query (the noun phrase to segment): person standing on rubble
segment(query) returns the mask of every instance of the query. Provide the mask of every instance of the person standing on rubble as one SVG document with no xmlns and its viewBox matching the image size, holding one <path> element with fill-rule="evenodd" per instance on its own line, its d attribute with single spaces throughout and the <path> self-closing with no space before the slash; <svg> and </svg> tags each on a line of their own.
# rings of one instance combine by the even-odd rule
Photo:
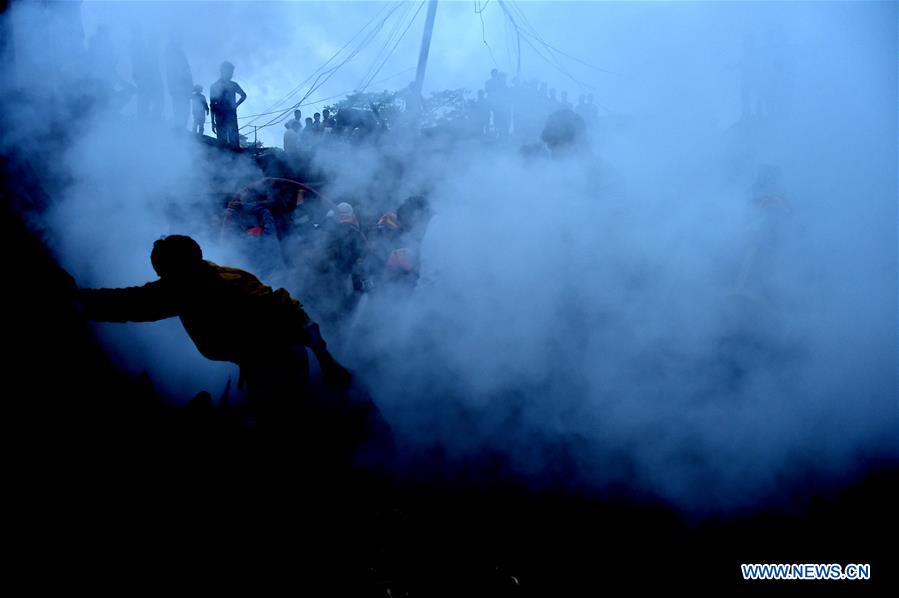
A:
<svg viewBox="0 0 899 598">
<path fill-rule="evenodd" d="M 192 94 L 194 86 L 190 65 L 184 53 L 178 36 L 173 34 L 166 45 L 165 54 L 165 60 L 168 90 L 171 100 L 174 129 L 179 132 L 183 130 L 189 118 L 188 114 L 192 105 Z"/>
<path fill-rule="evenodd" d="M 235 68 L 232 63 L 225 61 L 220 65 L 220 79 L 213 84 L 210 89 L 211 112 L 212 118 L 212 128 L 221 143 L 226 146 L 235 149 L 240 149 L 237 114 L 237 108 L 246 100 L 247 95 L 241 87 L 232 80 Z"/>
<path fill-rule="evenodd" d="M 210 112 L 206 97 L 202 94 L 203 89 L 201 85 L 194 85 L 191 97 L 191 111 L 193 120 L 192 131 L 200 135 L 204 135 L 204 126 L 206 117 Z"/>
</svg>

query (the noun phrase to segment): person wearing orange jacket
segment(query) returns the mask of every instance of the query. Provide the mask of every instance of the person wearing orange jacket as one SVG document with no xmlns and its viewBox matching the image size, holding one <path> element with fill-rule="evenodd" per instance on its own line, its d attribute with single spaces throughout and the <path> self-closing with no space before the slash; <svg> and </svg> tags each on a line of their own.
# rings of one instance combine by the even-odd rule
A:
<svg viewBox="0 0 899 598">
<path fill-rule="evenodd" d="M 83 314 L 89 319 L 111 322 L 145 322 L 179 316 L 186 331 L 202 355 L 212 360 L 233 362 L 241 367 L 241 380 L 246 383 L 249 404 L 257 411 L 277 409 L 302 395 L 308 378 L 308 363 L 304 347 L 310 349 L 317 358 L 325 381 L 332 389 L 343 391 L 349 387 L 351 375 L 330 353 L 316 323 L 307 314 L 300 303 L 283 289 L 272 290 L 247 271 L 217 265 L 203 259 L 201 248 L 191 237 L 173 234 L 154 242 L 150 260 L 160 279 L 138 287 L 110 289 L 78 289 L 77 296 Z"/>
</svg>

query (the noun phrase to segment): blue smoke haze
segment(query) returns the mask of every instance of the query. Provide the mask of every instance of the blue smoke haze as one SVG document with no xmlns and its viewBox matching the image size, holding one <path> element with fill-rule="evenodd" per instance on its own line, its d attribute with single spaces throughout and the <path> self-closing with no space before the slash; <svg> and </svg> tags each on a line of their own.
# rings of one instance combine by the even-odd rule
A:
<svg viewBox="0 0 899 598">
<path fill-rule="evenodd" d="M 422 280 L 409 303 L 365 302 L 350 339 L 334 339 L 340 354 L 371 389 L 408 455 L 436 444 L 460 459 L 494 449 L 507 456 L 514 470 L 538 480 L 560 476 L 568 483 L 601 488 L 617 482 L 651 492 L 687 509 L 731 509 L 770 500 L 809 472 L 838 480 L 863 468 L 871 457 L 899 455 L 897 323 L 897 4 L 892 2 L 774 3 L 508 2 L 533 25 L 545 41 L 593 66 L 562 57 L 563 74 L 525 44 L 521 50 L 521 79 L 541 79 L 572 96 L 592 91 L 604 108 L 588 153 L 557 160 L 528 160 L 513 147 L 469 147 L 416 151 L 407 188 L 429 182 L 435 214 L 422 245 Z M 153 240 L 171 232 L 194 234 L 212 261 L 242 265 L 236 250 L 220 244 L 200 206 L 212 174 L 200 165 L 195 145 L 136 119 L 132 102 L 119 110 L 95 111 L 53 166 L 69 180 L 42 223 L 62 264 L 85 286 L 137 285 L 155 277 L 147 259 Z M 137 24 L 162 46 L 179 37 L 195 78 L 208 90 L 223 58 L 237 64 L 236 79 L 250 95 L 240 114 L 264 112 L 330 56 L 387 3 L 86 3 L 80 9 L 86 35 L 107 24 L 119 55 L 116 72 L 128 79 L 131 28 Z M 484 9 L 484 35 L 471 3 L 441 2 L 424 91 L 461 87 L 479 89 L 494 66 L 515 74 L 519 52 L 499 5 Z M 170 321 L 149 325 L 97 326 L 97 332 L 126 369 L 144 371 L 177 401 L 206 388 L 217 395 L 237 368 L 203 361 L 177 323 Z M 52 8 L 20 2 L 12 11 L 17 63 L 4 78 L 53 98 L 87 66 L 59 35 L 53 52 L 46 51 L 57 27 Z M 349 195 L 367 188 L 382 166 L 374 150 L 326 149 L 318 159 L 336 177 L 334 188 Z M 357 89 L 381 48 L 373 43 L 310 100 Z M 14 106 L 21 127 L 3 134 L 8 144 L 27 144 L 48 127 L 40 105 Z M 419 20 L 381 70 L 384 76 L 413 68 L 422 26 Z M 768 102 L 765 118 L 743 118 L 746 84 Z M 566 445 L 576 465 L 563 473 L 555 447 Z M 282 126 L 263 128 L 260 140 L 279 146 Z M 398 89 L 415 77 L 412 70 L 379 86 Z M 760 190 L 757 175 L 768 167 L 780 175 Z M 755 199 L 768 192 L 786 199 L 763 208 Z M 411 15 L 412 3 L 398 6 L 396 15 Z M 231 173 L 235 180 L 256 176 L 247 171 Z M 311 115 L 328 101 L 302 108 Z"/>
</svg>

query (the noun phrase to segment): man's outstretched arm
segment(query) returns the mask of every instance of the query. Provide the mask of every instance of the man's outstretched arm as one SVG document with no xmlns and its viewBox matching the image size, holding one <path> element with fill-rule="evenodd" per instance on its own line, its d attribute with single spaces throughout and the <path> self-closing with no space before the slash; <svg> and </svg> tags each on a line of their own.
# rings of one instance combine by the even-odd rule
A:
<svg viewBox="0 0 899 598">
<path fill-rule="evenodd" d="M 160 320 L 178 315 L 176 307 L 160 281 L 154 281 L 139 287 L 132 287 L 112 289 L 77 289 L 77 297 L 83 313 L 87 319 L 110 322 L 143 322 Z"/>
</svg>

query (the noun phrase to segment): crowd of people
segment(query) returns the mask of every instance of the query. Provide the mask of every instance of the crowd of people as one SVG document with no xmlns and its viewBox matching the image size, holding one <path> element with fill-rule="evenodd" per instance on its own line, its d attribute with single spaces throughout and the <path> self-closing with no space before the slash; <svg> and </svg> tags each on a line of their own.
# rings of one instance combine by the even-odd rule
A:
<svg viewBox="0 0 899 598">
<path fill-rule="evenodd" d="M 213 294 L 268 297 L 265 284 L 281 287 L 303 302 L 295 319 L 321 324 L 323 332 L 339 341 L 352 327 L 362 299 L 391 301 L 411 296 L 419 280 L 421 243 L 433 212 L 426 192 L 388 193 L 374 204 L 362 196 L 340 195 L 330 198 L 327 186 L 309 185 L 308 168 L 318 149 L 339 139 L 380 144 L 384 132 L 404 126 L 382 117 L 376 104 L 357 106 L 345 103 L 335 110 L 327 108 L 306 115 L 298 108 L 284 125 L 282 162 L 288 166 L 287 175 L 267 174 L 229 196 L 217 218 L 218 238 L 241 270 L 201 265 L 199 247 L 180 237 L 156 248 L 154 255 L 178 246 L 208 284 L 199 293 L 210 300 Z M 209 123 L 221 146 L 239 150 L 242 139 L 237 111 L 249 96 L 235 79 L 235 64 L 221 62 L 218 79 L 207 88 L 197 83 L 177 37 L 170 37 L 161 53 L 159 42 L 135 26 L 132 32 L 130 81 L 118 75 L 115 48 L 107 28 L 100 27 L 88 42 L 91 65 L 107 97 L 114 98 L 120 110 L 135 99 L 138 119 L 162 120 L 165 89 L 170 97 L 175 129 L 182 130 L 187 124 L 193 133 L 204 136 Z M 565 91 L 558 100 L 554 90 L 536 82 L 506 84 L 505 75 L 495 70 L 475 99 L 466 102 L 455 123 L 460 134 L 483 139 L 539 139 L 548 116 L 562 110 L 584 128 L 597 121 L 597 112 L 591 96 L 582 96 L 577 106 L 568 105 Z M 168 284 L 161 272 L 162 285 L 153 282 L 139 293 L 88 292 L 82 295 L 89 314 L 98 319 L 145 320 L 179 314 L 203 354 L 225 339 L 208 337 L 201 328 L 187 326 L 203 309 L 182 313 L 184 306 L 173 307 L 180 279 Z M 257 342 L 242 338 L 218 358 L 236 362 L 256 386 L 272 375 L 242 353 L 243 344 Z M 294 353 L 286 352 L 274 360 L 306 372 L 309 366 Z M 330 366 L 329 378 L 341 378 L 339 367 Z M 300 331 L 294 335 L 302 344 L 308 335 Z M 272 328 L 261 335 L 283 332 Z M 276 328 L 294 324 L 269 323 Z M 329 370 L 327 356 L 321 369 Z M 279 306 L 290 302 L 271 300 Z"/>
<path fill-rule="evenodd" d="M 170 35 L 161 53 L 159 41 L 139 26 L 132 27 L 129 52 L 131 71 L 130 79 L 122 76 L 118 69 L 118 53 L 108 27 L 102 24 L 88 40 L 87 55 L 92 76 L 92 90 L 98 98 L 103 98 L 115 108 L 121 108 L 135 99 L 137 118 L 147 121 L 162 120 L 165 109 L 164 95 L 170 98 L 170 112 L 174 129 L 179 130 L 189 126 L 194 133 L 204 134 L 208 116 L 212 131 L 223 145 L 238 150 L 241 143 L 236 110 L 247 98 L 247 94 L 233 79 L 235 66 L 226 60 L 220 66 L 220 77 L 210 85 L 208 99 L 203 93 L 205 87 L 196 83 L 188 60 L 176 35 Z"/>
<path fill-rule="evenodd" d="M 511 85 L 507 85 L 507 75 L 497 69 L 493 69 L 483 88 L 477 91 L 477 97 L 469 105 L 471 128 L 478 134 L 490 137 L 505 138 L 512 134 L 522 138 L 537 139 L 548 116 L 559 110 L 571 110 L 583 118 L 587 126 L 594 126 L 599 118 L 599 110 L 592 93 L 580 94 L 576 105 L 569 101 L 568 92 L 563 90 L 559 95 L 555 88 L 548 88 L 547 83 L 534 80 L 520 81 L 518 77 L 513 78 Z"/>
<path fill-rule="evenodd" d="M 173 234 L 155 242 L 150 258 L 159 278 L 140 287 L 78 290 L 79 313 L 90 319 L 111 322 L 143 322 L 178 317 L 200 353 L 211 360 L 232 362 L 240 367 L 239 388 L 247 393 L 225 425 L 235 418 L 283 439 L 293 438 L 299 426 L 308 445 L 326 446 L 344 464 L 358 456 L 384 465 L 392 453 L 392 434 L 374 402 L 354 384 L 352 376 L 331 353 L 325 339 L 345 340 L 362 297 L 388 301 L 411 296 L 418 280 L 420 244 L 432 213 L 427 197 L 414 194 L 373 222 L 361 221 L 349 202 L 332 203 L 304 184 L 288 179 L 264 178 L 240 190 L 229 201 L 221 219 L 221 241 L 235 259 L 222 266 L 206 260 L 199 244 L 191 237 Z M 315 357 L 324 387 L 312 379 L 307 349 Z M 187 405 L 189 410 L 200 407 L 207 392 Z M 202 408 L 209 418 L 227 406 Z"/>
<path fill-rule="evenodd" d="M 333 134 L 337 128 L 337 119 L 331 113 L 329 109 L 325 109 L 320 112 L 315 112 L 312 117 L 303 118 L 301 109 L 296 109 L 293 114 L 293 118 L 285 123 L 285 132 L 283 138 L 283 148 L 289 159 L 293 159 L 302 154 L 304 150 L 314 146 L 318 138 L 324 135 Z"/>
<path fill-rule="evenodd" d="M 179 130 L 185 127 L 200 135 L 205 134 L 207 123 L 222 145 L 237 150 L 247 140 L 241 135 L 237 111 L 247 98 L 246 91 L 234 80 L 235 66 L 227 60 L 220 65 L 219 78 L 207 88 L 196 82 L 189 62 L 177 36 L 171 34 L 164 44 L 138 26 L 132 27 L 129 51 L 131 78 L 122 77 L 118 69 L 118 54 L 108 26 L 100 26 L 88 40 L 88 54 L 97 89 L 117 107 L 123 107 L 134 99 L 138 118 L 144 120 L 161 120 L 165 109 L 164 95 L 169 95 L 173 127 Z M 544 82 L 514 78 L 509 85 L 506 73 L 493 69 L 483 87 L 465 102 L 464 113 L 458 125 L 471 135 L 502 139 L 513 137 L 520 139 L 536 139 L 547 117 L 559 109 L 569 109 L 582 117 L 589 127 L 595 125 L 599 118 L 599 108 L 592 93 L 581 93 L 576 103 L 570 102 L 567 90 L 558 91 Z M 375 105 L 362 107 L 342 107 L 338 110 L 323 109 L 305 117 L 300 109 L 294 110 L 293 118 L 284 123 L 283 150 L 295 161 L 311 153 L 320 137 L 337 134 L 364 137 L 394 125 L 381 118 Z"/>
<path fill-rule="evenodd" d="M 278 174 L 263 169 L 262 177 L 230 195 L 215 212 L 215 228 L 221 244 L 236 261 L 227 265 L 236 266 L 302 300 L 304 312 L 338 343 L 353 331 L 363 299 L 392 302 L 412 295 L 421 274 L 421 245 L 433 213 L 427 192 L 395 192 L 404 174 L 384 174 L 386 190 L 375 201 L 364 192 L 351 196 L 328 187 L 328 180 L 315 182 L 308 175 L 320 148 L 337 147 L 345 140 L 361 143 L 370 141 L 376 149 L 403 136 L 384 135 L 402 118 L 382 114 L 374 103 L 363 107 L 346 102 L 336 110 L 328 108 L 308 114 L 297 108 L 283 126 L 283 154 L 275 152 L 286 168 Z M 614 169 L 601 166 L 586 146 L 590 130 L 599 126 L 599 108 L 592 94 L 581 94 L 573 104 L 567 94 L 535 80 L 506 82 L 506 74 L 494 69 L 474 99 L 466 100 L 453 123 L 455 136 L 479 140 L 479 144 L 509 140 L 503 147 L 519 147 L 526 156 L 532 147 L 543 155 L 561 158 L 584 151 L 592 178 L 599 177 L 606 194 L 614 199 L 621 190 Z M 194 134 L 204 135 L 207 115 L 222 147 L 241 148 L 238 110 L 248 95 L 234 79 L 235 67 L 230 61 L 221 63 L 219 77 L 210 87 L 208 99 L 202 86 L 194 83 L 186 59 L 175 39 L 166 48 L 168 87 L 178 128 L 190 117 Z M 132 59 L 139 116 L 158 117 L 159 103 L 153 92 L 163 87 L 150 72 L 158 73 L 159 65 L 148 58 L 150 44 L 136 32 Z M 101 60 L 110 53 L 108 32 L 100 29 L 91 41 L 96 65 L 108 73 L 114 71 L 114 62 Z M 741 286 L 749 284 L 752 269 L 748 265 L 740 276 Z M 385 165 L 391 152 L 377 152 Z M 419 139 L 426 137 L 418 127 L 414 131 Z M 767 185 L 776 191 L 778 184 Z"/>
<path fill-rule="evenodd" d="M 263 178 L 241 190 L 230 199 L 222 219 L 221 238 L 224 244 L 237 250 L 247 267 L 266 280 L 273 280 L 298 292 L 307 306 L 328 330 L 337 331 L 345 325 L 364 294 L 379 296 L 410 295 L 418 280 L 420 244 L 431 216 L 430 202 L 424 195 L 412 195 L 403 200 L 393 209 L 379 215 L 361 217 L 347 200 L 334 204 L 306 185 L 289 179 Z"/>
</svg>

